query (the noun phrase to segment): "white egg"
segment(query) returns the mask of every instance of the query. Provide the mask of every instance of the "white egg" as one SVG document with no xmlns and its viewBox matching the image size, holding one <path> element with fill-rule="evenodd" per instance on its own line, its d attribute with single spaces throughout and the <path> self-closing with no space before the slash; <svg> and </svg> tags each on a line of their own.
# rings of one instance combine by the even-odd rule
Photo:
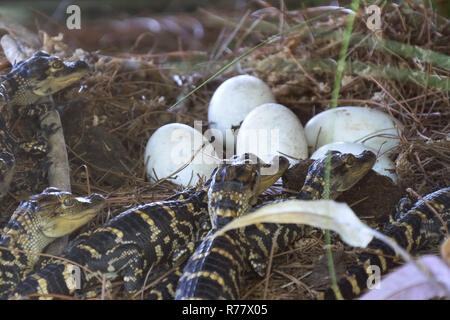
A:
<svg viewBox="0 0 450 320">
<path fill-rule="evenodd" d="M 327 144 L 323 146 L 318 149 L 311 155 L 311 159 L 317 159 L 325 156 L 328 150 L 332 150 L 339 151 L 345 153 L 351 153 L 357 155 L 366 150 L 372 151 L 376 155 L 377 151 L 367 146 L 358 143 L 344 142 L 332 142 L 334 143 Z M 387 155 L 383 155 L 378 157 L 372 169 L 378 173 L 386 176 L 390 178 L 396 185 L 398 180 L 395 171 L 395 166 L 393 162 L 389 158 Z"/>
<path fill-rule="evenodd" d="M 245 119 L 242 124 L 237 137 L 237 150 L 236 154 L 240 155 L 247 152 L 253 153 L 266 162 L 270 162 L 274 155 L 287 155 L 297 159 L 304 159 L 308 157 L 307 145 L 303 126 L 295 114 L 290 109 L 280 104 L 272 103 L 268 103 L 257 107 L 250 112 Z M 299 162 L 294 159 L 289 159 L 292 164 Z"/>
<path fill-rule="evenodd" d="M 220 161 L 217 156 L 212 146 L 204 136 L 198 131 L 191 127 L 184 124 L 176 123 L 172 123 L 163 126 L 156 130 L 147 142 L 144 159 L 148 179 L 152 182 L 170 176 L 190 161 L 197 150 L 206 142 L 206 145 L 195 157 L 186 168 L 170 177 L 170 181 L 183 186 L 194 186 L 199 180 L 199 176 L 207 180 L 214 169 Z"/>
<path fill-rule="evenodd" d="M 223 142 L 226 142 L 226 148 L 227 157 L 234 154 L 234 145 L 236 141 L 237 132 L 233 132 L 232 129 L 237 129 L 248 113 L 256 107 L 265 103 L 275 102 L 275 99 L 269 87 L 261 79 L 248 75 L 239 75 L 231 78 L 223 82 L 215 91 L 211 99 L 208 112 L 208 121 L 210 122 L 211 134 L 215 136 L 215 144 L 217 152 L 219 152 L 218 146 L 222 146 Z"/>
<path fill-rule="evenodd" d="M 305 132 L 309 147 L 311 152 L 328 143 L 340 141 L 361 143 L 378 151 L 382 154 L 394 151 L 398 145 L 399 139 L 397 129 L 401 130 L 402 126 L 399 122 L 391 117 L 387 114 L 374 109 L 361 107 L 338 107 L 321 112 L 309 120 L 305 126 Z"/>
</svg>

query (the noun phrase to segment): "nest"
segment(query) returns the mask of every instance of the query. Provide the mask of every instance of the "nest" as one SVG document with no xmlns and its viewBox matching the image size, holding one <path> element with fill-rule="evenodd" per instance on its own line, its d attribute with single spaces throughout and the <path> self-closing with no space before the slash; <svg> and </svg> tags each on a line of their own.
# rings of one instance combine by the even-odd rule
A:
<svg viewBox="0 0 450 320">
<path fill-rule="evenodd" d="M 224 50 L 213 59 L 205 61 L 188 70 L 180 65 L 180 58 L 167 54 L 152 55 L 132 52 L 121 53 L 113 57 L 68 47 L 62 37 L 52 37 L 43 32 L 39 33 L 41 48 L 51 53 L 70 59 L 83 58 L 92 66 L 92 72 L 77 85 L 57 94 L 54 101 L 71 101 L 61 114 L 68 151 L 73 192 L 83 194 L 95 191 L 109 196 L 109 213 L 90 223 L 84 230 L 96 227 L 124 210 L 142 203 L 164 199 L 181 188 L 167 181 L 151 184 L 146 180 L 143 155 L 147 141 L 154 131 L 166 123 L 177 122 L 192 126 L 195 120 L 202 120 L 207 128 L 207 107 L 213 91 L 221 81 L 239 73 L 252 74 L 264 80 L 272 89 L 278 102 L 290 108 L 304 124 L 314 115 L 330 107 L 335 74 L 347 13 L 343 12 L 308 22 L 307 26 L 284 34 L 250 54 L 201 88 L 170 113 L 167 109 L 184 95 L 201 84 L 217 69 L 267 36 L 262 26 L 282 27 L 286 29 L 322 12 L 307 9 L 282 13 L 273 7 L 242 20 L 241 28 L 234 26 L 234 39 L 241 45 L 233 50 Z M 373 34 L 366 26 L 367 17 L 363 14 L 357 15 L 347 55 L 347 63 L 339 96 L 339 105 L 355 105 L 375 108 L 394 116 L 404 125 L 398 150 L 391 158 L 395 160 L 399 186 L 392 186 L 394 204 L 410 187 L 421 195 L 450 185 L 450 139 L 449 62 L 442 60 L 438 53 L 450 54 L 450 22 L 412 0 L 399 5 L 387 3 L 382 9 L 382 29 Z M 271 256 L 271 268 L 264 280 L 249 276 L 243 298 L 248 299 L 312 299 L 314 290 L 326 286 L 327 271 L 321 270 L 324 240 L 322 233 L 313 233 L 296 243 L 291 250 Z M 358 191 L 351 202 L 355 204 L 362 199 L 365 207 L 356 210 L 368 223 L 376 226 L 382 221 L 367 214 L 369 209 L 379 209 L 377 197 L 386 196 L 386 181 L 373 177 L 368 198 Z M 349 265 L 355 261 L 355 251 L 336 240 L 333 245 L 337 273 L 342 274 Z M 113 290 L 110 297 L 117 298 L 127 297 L 119 290 Z M 250 39 L 250 44 L 243 40 L 247 35 Z M 440 81 L 441 77 L 447 77 L 447 82 Z M 251 31 L 245 27 L 253 26 Z"/>
</svg>

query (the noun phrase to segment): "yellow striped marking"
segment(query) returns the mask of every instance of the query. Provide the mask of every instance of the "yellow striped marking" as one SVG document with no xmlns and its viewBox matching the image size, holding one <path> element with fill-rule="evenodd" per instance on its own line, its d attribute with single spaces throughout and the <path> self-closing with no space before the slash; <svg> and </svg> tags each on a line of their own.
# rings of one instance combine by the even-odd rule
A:
<svg viewBox="0 0 450 320">
<path fill-rule="evenodd" d="M 187 202 L 186 207 L 189 212 L 193 212 L 195 209 L 194 205 L 192 203 L 188 203 Z"/>
<path fill-rule="evenodd" d="M 359 295 L 361 291 L 358 285 L 356 280 L 356 276 L 355 275 L 351 275 L 353 276 L 347 277 L 347 279 L 349 282 L 351 284 L 353 293 L 357 296 Z"/>
<path fill-rule="evenodd" d="M 319 195 L 319 191 L 307 185 L 305 185 L 302 187 L 302 191 L 305 191 L 309 193 L 313 194 L 313 199 L 317 198 Z"/>
<path fill-rule="evenodd" d="M 123 239 L 124 235 L 122 231 L 116 228 L 110 227 L 105 227 L 107 228 L 102 228 L 102 232 L 103 231 L 109 232 L 113 234 L 117 237 L 121 239 Z"/>
<path fill-rule="evenodd" d="M 217 215 L 223 217 L 229 218 L 233 218 L 237 216 L 238 214 L 239 213 L 235 211 L 230 209 L 220 209 L 218 210 L 217 211 Z"/>
<path fill-rule="evenodd" d="M 414 243 L 414 240 L 412 236 L 413 234 L 413 229 L 411 225 L 405 222 L 394 222 L 393 225 L 397 226 L 401 226 L 405 228 L 406 230 L 404 233 L 407 239 L 408 244 L 407 248 L 405 248 L 407 252 L 410 252 L 412 248 L 412 244 Z"/>
<path fill-rule="evenodd" d="M 198 260 L 203 259 L 209 255 L 211 251 L 208 250 L 208 251 L 200 253 L 195 252 L 191 257 L 192 260 Z"/>
<path fill-rule="evenodd" d="M 170 207 L 163 205 L 162 206 L 166 212 L 168 212 L 171 216 L 171 217 L 175 218 L 176 216 L 175 212 Z"/>
<path fill-rule="evenodd" d="M 198 271 L 200 272 L 193 273 L 188 276 L 187 279 L 190 280 L 200 277 L 208 278 L 212 280 L 217 282 L 219 285 L 224 286 L 225 283 L 223 278 L 215 272 L 203 271 Z"/>
<path fill-rule="evenodd" d="M 156 247 L 155 245 L 155 251 L 157 258 L 158 256 L 158 262 L 160 258 L 164 256 L 164 253 L 162 249 L 161 245 L 157 245 Z"/>
<path fill-rule="evenodd" d="M 222 236 L 226 238 L 227 238 L 228 241 L 232 243 L 232 245 L 234 245 L 235 247 L 236 243 L 235 240 L 229 236 L 229 235 L 225 233 L 226 234 L 220 235 Z"/>
<path fill-rule="evenodd" d="M 162 300 L 163 298 L 162 293 L 160 291 L 156 290 L 152 290 L 151 289 L 150 294 L 153 294 L 157 296 L 157 300 Z"/>
<path fill-rule="evenodd" d="M 445 205 L 435 201 L 436 200 L 430 200 L 428 201 L 434 209 L 438 212 L 443 211 L 445 209 Z"/>
<path fill-rule="evenodd" d="M 384 273 L 387 269 L 387 263 L 385 258 L 384 255 L 383 251 L 379 249 L 374 250 L 374 251 L 377 255 L 377 256 L 380 261 L 382 270 Z"/>
<path fill-rule="evenodd" d="M 232 261 L 235 261 L 234 257 L 228 252 L 227 251 L 220 248 L 215 248 L 215 247 L 211 249 L 211 252 L 215 252 L 223 256 Z"/>
<path fill-rule="evenodd" d="M 140 210 L 135 210 L 134 212 L 138 214 L 148 225 L 153 226 L 155 225 L 155 223 L 147 214 Z"/>
<path fill-rule="evenodd" d="M 323 179 L 316 176 L 315 178 L 314 176 L 313 182 L 318 184 L 322 184 L 323 183 Z"/>
<path fill-rule="evenodd" d="M 89 252 L 92 258 L 99 259 L 103 256 L 100 253 L 93 248 L 88 245 L 80 244 L 76 247 L 85 250 Z"/>
<path fill-rule="evenodd" d="M 170 242 L 170 238 L 167 234 L 166 238 L 165 236 L 163 240 L 165 244 L 168 244 Z"/>
<path fill-rule="evenodd" d="M 175 295 L 175 289 L 172 283 L 169 283 L 167 287 L 167 291 L 168 289 L 169 294 L 174 295 Z"/>
<path fill-rule="evenodd" d="M 409 215 L 418 215 L 421 219 L 422 220 L 428 220 L 427 215 L 424 213 L 420 211 L 416 210 L 410 210 L 408 214 Z"/>
<path fill-rule="evenodd" d="M 41 291 L 41 293 L 48 293 L 47 282 L 44 278 L 42 278 L 39 276 L 35 274 L 34 274 L 30 276 L 36 279 L 39 285 L 39 287 Z"/>
<path fill-rule="evenodd" d="M 255 227 L 256 226 L 258 230 L 265 232 L 266 230 L 266 229 L 262 223 L 255 223 Z"/>
</svg>

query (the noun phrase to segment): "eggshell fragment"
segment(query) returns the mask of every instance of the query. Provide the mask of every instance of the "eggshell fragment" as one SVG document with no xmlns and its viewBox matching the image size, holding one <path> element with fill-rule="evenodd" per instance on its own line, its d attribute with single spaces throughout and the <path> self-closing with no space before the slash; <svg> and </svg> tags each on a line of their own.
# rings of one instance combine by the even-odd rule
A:
<svg viewBox="0 0 450 320">
<path fill-rule="evenodd" d="M 276 101 L 269 87 L 261 79 L 248 75 L 240 75 L 231 78 L 223 82 L 215 91 L 211 99 L 208 112 L 208 119 L 211 129 L 217 129 L 217 134 L 214 135 L 216 139 L 215 144 L 221 146 L 225 140 L 227 153 L 233 155 L 237 132 L 233 134 L 231 129 L 238 129 L 241 123 L 249 112 L 261 104 L 272 102 Z"/>
<path fill-rule="evenodd" d="M 170 181 L 183 186 L 191 186 L 196 185 L 199 180 L 199 176 L 205 179 L 209 178 L 212 172 L 220 160 L 218 158 L 212 146 L 200 132 L 191 127 L 184 124 L 176 123 L 172 123 L 163 126 L 156 130 L 147 142 L 144 159 L 148 179 L 152 182 L 170 176 L 191 160 L 193 156 L 201 147 L 205 143 L 205 147 L 199 152 L 188 166 L 171 177 Z"/>
<path fill-rule="evenodd" d="M 382 154 L 386 152 L 392 152 L 398 146 L 399 140 L 398 133 L 396 128 L 402 129 L 402 125 L 387 114 L 370 108 L 348 106 L 330 109 L 320 113 L 309 120 L 305 126 L 305 133 L 310 151 L 314 151 L 318 148 L 326 144 L 339 141 L 344 142 L 354 142 L 361 143 L 377 151 Z"/>
<path fill-rule="evenodd" d="M 334 142 L 323 146 L 318 149 L 311 155 L 311 159 L 317 159 L 325 156 L 328 150 L 334 150 L 339 151 L 345 153 L 351 153 L 357 155 L 366 150 L 372 151 L 373 153 L 377 154 L 377 151 L 367 146 L 358 143 L 342 142 Z M 395 171 L 395 166 L 393 162 L 385 155 L 381 155 L 383 156 L 378 157 L 372 169 L 378 173 L 389 177 L 396 185 L 398 181 Z"/>
<path fill-rule="evenodd" d="M 274 155 L 286 155 L 298 159 L 304 159 L 308 157 L 308 153 L 306 139 L 303 127 L 300 121 L 292 111 L 283 105 L 274 103 L 266 103 L 252 110 L 247 116 L 242 124 L 237 137 L 237 150 L 236 154 L 240 155 L 247 152 L 253 153 L 266 162 L 270 162 Z M 292 164 L 299 162 L 294 159 L 289 159 Z"/>
</svg>

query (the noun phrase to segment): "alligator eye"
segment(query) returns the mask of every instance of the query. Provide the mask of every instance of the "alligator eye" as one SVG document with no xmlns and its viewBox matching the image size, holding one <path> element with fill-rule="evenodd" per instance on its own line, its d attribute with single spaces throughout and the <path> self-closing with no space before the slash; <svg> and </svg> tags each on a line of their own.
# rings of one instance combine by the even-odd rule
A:
<svg viewBox="0 0 450 320">
<path fill-rule="evenodd" d="M 346 164 L 346 165 L 351 166 L 354 164 L 355 158 L 353 154 L 348 154 L 345 160 Z"/>
<path fill-rule="evenodd" d="M 54 60 L 53 62 L 52 60 L 51 67 L 54 69 L 58 69 L 62 68 L 63 64 L 60 60 Z"/>
<path fill-rule="evenodd" d="M 73 205 L 74 203 L 73 199 L 71 198 L 65 198 L 63 201 L 63 205 L 67 207 L 69 207 Z"/>
</svg>

